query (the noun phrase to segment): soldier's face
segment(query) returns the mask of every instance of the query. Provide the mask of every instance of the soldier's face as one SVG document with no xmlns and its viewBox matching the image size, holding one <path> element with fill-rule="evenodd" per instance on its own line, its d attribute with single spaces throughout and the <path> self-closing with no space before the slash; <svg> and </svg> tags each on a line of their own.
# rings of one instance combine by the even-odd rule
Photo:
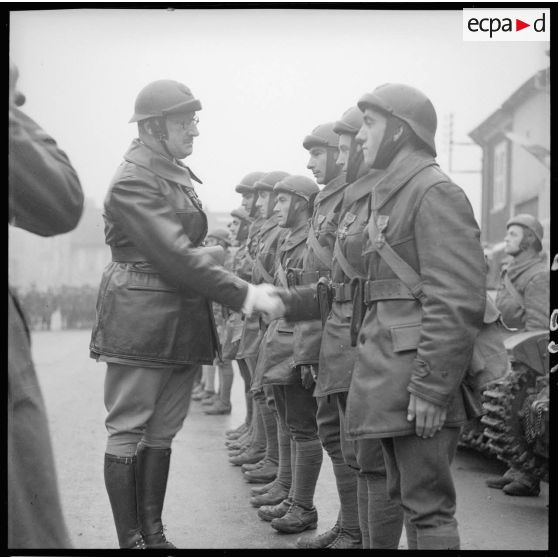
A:
<svg viewBox="0 0 558 558">
<path fill-rule="evenodd" d="M 386 117 L 380 112 L 370 108 L 366 108 L 363 115 L 363 124 L 357 135 L 357 139 L 362 145 L 362 150 L 365 164 L 370 167 L 374 162 L 383 139 L 387 121 Z"/>
<path fill-rule="evenodd" d="M 239 219 L 235 217 L 234 217 L 231 222 L 230 221 L 229 228 L 230 234 L 232 239 L 236 240 L 239 229 L 241 224 Z"/>
<path fill-rule="evenodd" d="M 271 194 L 267 191 L 261 190 L 258 194 L 256 202 L 256 206 L 259 210 L 261 215 L 266 218 L 270 216 L 267 215 L 269 199 Z"/>
<path fill-rule="evenodd" d="M 217 245 L 217 239 L 213 237 L 207 237 L 205 241 L 205 246 L 211 247 Z"/>
<path fill-rule="evenodd" d="M 252 206 L 254 202 L 254 194 L 250 193 L 243 193 L 242 196 L 241 206 L 245 209 L 248 214 L 252 213 L 251 212 Z"/>
<path fill-rule="evenodd" d="M 309 151 L 310 155 L 307 167 L 313 174 L 315 179 L 318 184 L 325 184 L 326 180 L 327 166 L 327 149 L 323 147 L 312 147 Z"/>
<path fill-rule="evenodd" d="M 348 168 L 349 157 L 351 142 L 354 136 L 350 134 L 340 134 L 338 144 L 338 149 L 339 153 L 336 161 L 337 165 L 341 166 L 343 171 L 346 172 Z"/>
<path fill-rule="evenodd" d="M 512 225 L 508 227 L 506 235 L 504 240 L 505 242 L 505 247 L 504 249 L 505 253 L 514 256 L 521 252 L 521 241 L 523 240 L 524 232 L 523 227 L 516 225 Z"/>
<path fill-rule="evenodd" d="M 277 195 L 275 206 L 274 208 L 278 216 L 278 224 L 283 227 L 287 225 L 289 210 L 292 200 L 292 195 L 282 192 Z"/>
<path fill-rule="evenodd" d="M 197 124 L 197 118 L 194 112 L 189 113 L 172 115 L 166 118 L 168 137 L 166 144 L 171 155 L 177 159 L 183 159 L 188 156 L 193 152 L 193 138 L 199 135 Z"/>
</svg>

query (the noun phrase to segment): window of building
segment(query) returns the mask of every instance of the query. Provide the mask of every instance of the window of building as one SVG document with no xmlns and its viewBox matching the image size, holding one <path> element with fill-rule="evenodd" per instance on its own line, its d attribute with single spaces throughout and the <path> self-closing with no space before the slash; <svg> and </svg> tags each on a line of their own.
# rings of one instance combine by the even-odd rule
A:
<svg viewBox="0 0 558 558">
<path fill-rule="evenodd" d="M 508 164 L 508 144 L 507 140 L 503 140 L 494 146 L 493 169 L 493 188 L 492 211 L 500 209 L 506 206 L 507 198 Z"/>
</svg>

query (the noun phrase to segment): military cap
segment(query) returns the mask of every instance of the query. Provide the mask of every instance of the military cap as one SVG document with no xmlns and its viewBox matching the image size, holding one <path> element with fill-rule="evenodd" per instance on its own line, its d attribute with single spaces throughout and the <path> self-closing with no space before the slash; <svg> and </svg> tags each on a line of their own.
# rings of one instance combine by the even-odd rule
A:
<svg viewBox="0 0 558 558">
<path fill-rule="evenodd" d="M 255 171 L 246 175 L 235 187 L 235 191 L 241 194 L 253 193 L 254 189 L 254 184 L 261 178 L 266 174 L 260 171 Z"/>
<path fill-rule="evenodd" d="M 276 183 L 290 175 L 283 171 L 271 171 L 271 172 L 264 174 L 260 179 L 255 182 L 254 187 L 255 190 L 261 190 L 272 191 Z"/>
<path fill-rule="evenodd" d="M 309 151 L 312 147 L 332 147 L 337 148 L 338 144 L 338 136 L 334 131 L 335 122 L 329 122 L 315 127 L 311 134 L 306 136 L 303 141 L 303 147 Z"/>
<path fill-rule="evenodd" d="M 231 211 L 230 215 L 248 223 L 252 223 L 252 220 L 246 211 L 242 208 L 238 208 Z"/>
<path fill-rule="evenodd" d="M 307 201 L 311 200 L 319 191 L 319 189 L 316 183 L 308 177 L 300 175 L 290 175 L 278 182 L 273 189 L 274 193 L 283 192 L 301 197 Z"/>
<path fill-rule="evenodd" d="M 525 213 L 516 215 L 509 220 L 506 224 L 506 229 L 513 225 L 519 225 L 527 228 L 532 231 L 539 241 L 542 242 L 544 231 L 542 224 L 533 216 Z"/>
<path fill-rule="evenodd" d="M 214 230 L 209 232 L 207 235 L 208 239 L 210 237 L 223 241 L 228 244 L 230 245 L 231 243 L 229 235 L 229 232 L 225 229 L 216 229 Z"/>
<path fill-rule="evenodd" d="M 336 134 L 349 134 L 356 135 L 359 131 L 363 123 L 363 113 L 356 105 L 346 110 L 343 114 L 340 120 L 336 121 L 333 129 Z"/>
</svg>

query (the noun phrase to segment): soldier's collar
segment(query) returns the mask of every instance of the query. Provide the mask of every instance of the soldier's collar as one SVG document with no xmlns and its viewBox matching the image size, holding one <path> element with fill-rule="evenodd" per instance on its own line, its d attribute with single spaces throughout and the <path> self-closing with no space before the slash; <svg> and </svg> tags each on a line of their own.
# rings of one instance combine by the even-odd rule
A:
<svg viewBox="0 0 558 558">
<path fill-rule="evenodd" d="M 382 207 L 403 187 L 417 174 L 425 168 L 437 164 L 432 156 L 425 151 L 419 150 L 411 153 L 402 161 L 389 166 L 374 187 L 374 205 L 372 209 L 377 211 Z"/>
<path fill-rule="evenodd" d="M 325 200 L 341 190 L 347 185 L 346 182 L 345 173 L 341 172 L 340 174 L 327 183 L 321 191 L 317 195 L 314 202 L 314 206 L 317 206 Z"/>
<path fill-rule="evenodd" d="M 309 220 L 298 227 L 298 228 L 289 230 L 289 232 L 285 238 L 279 250 L 283 252 L 291 250 L 300 244 L 306 242 L 309 228 Z"/>
<path fill-rule="evenodd" d="M 186 166 L 181 162 L 177 160 L 172 161 L 163 155 L 155 151 L 149 147 L 139 139 L 134 139 L 123 159 L 144 168 L 162 178 L 191 188 L 192 186 L 191 180 L 201 183 L 198 177 Z"/>
</svg>

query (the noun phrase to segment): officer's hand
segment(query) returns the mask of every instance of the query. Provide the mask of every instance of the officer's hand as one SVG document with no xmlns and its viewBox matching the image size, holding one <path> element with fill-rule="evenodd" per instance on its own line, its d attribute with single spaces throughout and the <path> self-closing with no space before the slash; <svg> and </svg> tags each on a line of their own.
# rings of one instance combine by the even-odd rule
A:
<svg viewBox="0 0 558 558">
<path fill-rule="evenodd" d="M 317 375 L 315 369 L 312 365 L 301 365 L 300 368 L 301 376 L 301 380 L 302 384 L 305 389 L 311 389 L 315 382 Z"/>
<path fill-rule="evenodd" d="M 446 418 L 447 408 L 436 405 L 419 397 L 411 393 L 407 414 L 407 420 L 411 422 L 414 420 L 416 421 L 416 435 L 423 438 L 433 437 L 435 433 L 442 429 Z"/>
<path fill-rule="evenodd" d="M 263 314 L 265 321 L 269 322 L 285 315 L 286 309 L 281 299 L 278 295 L 274 286 L 267 284 L 262 284 L 254 287 L 255 289 L 255 295 L 253 303 L 253 310 L 262 314 Z"/>
</svg>

